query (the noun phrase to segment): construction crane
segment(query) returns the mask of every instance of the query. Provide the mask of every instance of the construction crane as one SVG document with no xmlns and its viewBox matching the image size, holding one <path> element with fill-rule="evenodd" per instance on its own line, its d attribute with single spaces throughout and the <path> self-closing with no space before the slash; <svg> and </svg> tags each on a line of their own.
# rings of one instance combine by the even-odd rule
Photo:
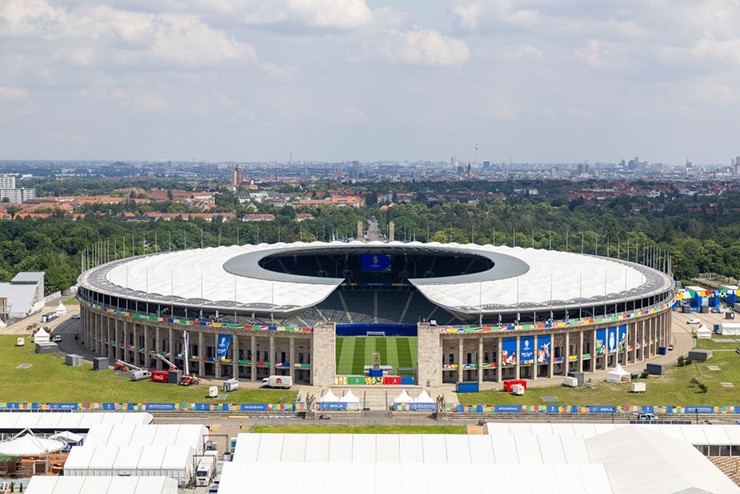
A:
<svg viewBox="0 0 740 494">
<path fill-rule="evenodd" d="M 122 372 L 129 374 L 132 381 L 137 381 L 149 379 L 151 375 L 150 371 L 141 367 L 135 365 L 119 359 L 115 361 L 115 369 Z"/>
<path fill-rule="evenodd" d="M 200 379 L 193 375 L 185 374 L 181 376 L 178 384 L 187 386 L 191 385 L 195 385 L 200 383 Z M 160 360 L 169 366 L 169 371 L 176 371 L 180 369 L 173 363 L 163 356 L 155 353 L 153 357 Z"/>
</svg>

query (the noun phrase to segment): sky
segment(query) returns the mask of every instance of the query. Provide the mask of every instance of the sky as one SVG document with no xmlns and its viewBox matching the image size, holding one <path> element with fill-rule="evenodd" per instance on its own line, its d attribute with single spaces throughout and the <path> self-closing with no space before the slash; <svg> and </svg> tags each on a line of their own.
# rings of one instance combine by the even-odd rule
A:
<svg viewBox="0 0 740 494">
<path fill-rule="evenodd" d="M 614 162 L 636 156 L 654 163 L 727 163 L 740 154 L 740 0 L 499 0 L 479 1 L 453 0 L 0 0 L 0 159 L 271 161 L 294 161 L 395 160 L 474 161 L 477 142 L 480 160 L 523 163 Z"/>
</svg>

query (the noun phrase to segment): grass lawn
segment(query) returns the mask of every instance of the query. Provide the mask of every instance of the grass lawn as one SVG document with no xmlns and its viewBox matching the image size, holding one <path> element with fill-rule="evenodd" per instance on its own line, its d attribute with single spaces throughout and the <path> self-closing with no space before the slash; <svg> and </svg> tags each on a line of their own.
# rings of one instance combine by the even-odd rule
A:
<svg viewBox="0 0 740 494">
<path fill-rule="evenodd" d="M 112 370 L 96 372 L 88 365 L 73 367 L 65 365 L 64 360 L 50 354 L 36 355 L 30 337 L 26 337 L 26 347 L 15 347 L 16 336 L 2 335 L 0 339 L 0 350 L 2 354 L 0 361 L 0 401 L 39 402 L 186 402 L 218 402 L 207 398 L 207 386 L 180 386 L 143 381 L 133 382 L 122 376 L 114 374 Z M 296 392 L 283 390 L 241 389 L 227 394 L 227 403 L 277 403 L 281 401 L 292 404 L 296 396 Z M 28 369 L 17 369 L 23 363 L 33 364 Z"/>
<path fill-rule="evenodd" d="M 399 367 L 416 367 L 417 357 L 417 350 L 416 337 L 337 337 L 336 351 L 337 375 L 363 375 L 365 365 L 371 365 L 373 352 L 381 353 L 381 365 L 392 365 L 395 373 Z"/>
<path fill-rule="evenodd" d="M 740 347 L 740 343 L 718 343 L 708 340 L 699 340 L 698 347 L 714 350 L 712 359 L 705 363 L 695 362 L 685 367 L 669 367 L 666 376 L 651 376 L 647 379 L 637 379 L 647 384 L 647 392 L 637 394 L 631 393 L 629 384 L 616 385 L 602 381 L 595 383 L 594 387 L 568 388 L 561 386 L 528 389 L 524 396 L 520 397 L 501 391 L 485 391 L 478 393 L 458 394 L 459 403 L 467 404 L 582 405 L 736 405 L 740 400 L 740 356 L 735 352 L 735 348 Z M 690 382 L 693 377 L 708 387 L 708 393 L 701 393 L 697 385 Z M 558 396 L 559 402 L 544 402 L 542 396 Z M 735 384 L 733 388 L 724 388 L 722 382 Z M 709 370 L 708 366 L 718 366 L 720 371 Z"/>
<path fill-rule="evenodd" d="M 359 426 L 343 425 L 278 425 L 276 426 L 264 425 L 255 426 L 255 432 L 260 433 L 315 433 L 338 434 L 344 433 L 349 434 L 465 434 L 465 427 L 461 425 L 431 426 L 405 426 L 383 425 L 363 425 Z"/>
<path fill-rule="evenodd" d="M 79 305 L 79 300 L 78 300 L 75 298 L 70 298 L 63 302 L 64 305 L 69 306 Z"/>
</svg>

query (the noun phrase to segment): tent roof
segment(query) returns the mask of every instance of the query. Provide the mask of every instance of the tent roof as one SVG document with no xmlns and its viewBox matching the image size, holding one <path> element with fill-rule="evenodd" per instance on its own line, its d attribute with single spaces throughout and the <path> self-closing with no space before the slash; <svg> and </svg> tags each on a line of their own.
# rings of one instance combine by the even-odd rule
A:
<svg viewBox="0 0 740 494">
<path fill-rule="evenodd" d="M 351 389 L 348 389 L 347 391 L 340 399 L 341 402 L 354 403 L 359 403 L 360 401 L 359 397 L 358 397 L 352 393 Z"/>
<path fill-rule="evenodd" d="M 614 375 L 629 375 L 629 372 L 624 370 L 621 365 L 618 362 L 614 369 L 611 370 L 607 373 Z"/>
<path fill-rule="evenodd" d="M 414 401 L 411 397 L 406 391 L 404 388 L 394 400 L 394 403 L 411 403 Z"/>
<path fill-rule="evenodd" d="M 65 443 L 61 441 L 36 437 L 32 432 L 27 430 L 20 433 L 11 439 L 0 443 L 0 455 L 5 455 L 17 457 L 41 455 L 56 452 L 64 449 Z"/>
<path fill-rule="evenodd" d="M 32 476 L 27 492 L 34 494 L 55 494 L 59 493 L 70 494 L 114 494 L 122 491 L 128 494 L 177 494 L 177 482 L 173 479 L 161 476 L 157 477 L 100 477 Z"/>
<path fill-rule="evenodd" d="M 63 431 L 53 435 L 48 438 L 53 439 L 60 439 L 66 442 L 80 442 L 84 437 L 84 436 L 67 431 Z"/>
<path fill-rule="evenodd" d="M 691 489 L 700 489 L 717 494 L 726 493 L 737 493 L 737 486 L 697 450 L 687 442 L 652 431 L 645 427 L 637 425 L 630 425 L 617 430 L 586 439 L 587 448 L 592 461 L 604 464 L 614 492 L 627 492 L 637 494 L 651 494 L 655 492 L 678 492 Z"/>
<path fill-rule="evenodd" d="M 328 389 L 324 395 L 319 399 L 319 402 L 339 402 L 340 400 L 332 391 L 331 389 Z"/>
<path fill-rule="evenodd" d="M 435 401 L 428 393 L 424 388 L 422 391 L 414 400 L 417 403 L 434 403 Z"/>
</svg>

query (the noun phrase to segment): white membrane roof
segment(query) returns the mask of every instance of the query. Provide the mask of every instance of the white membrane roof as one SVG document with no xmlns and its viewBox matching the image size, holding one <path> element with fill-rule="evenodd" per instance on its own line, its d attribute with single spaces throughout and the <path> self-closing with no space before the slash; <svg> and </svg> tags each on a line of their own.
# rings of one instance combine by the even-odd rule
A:
<svg viewBox="0 0 740 494">
<path fill-rule="evenodd" d="M 125 296 L 130 298 L 227 309 L 236 307 L 261 312 L 289 313 L 318 304 L 331 294 L 342 282 L 342 278 L 321 278 L 269 272 L 256 265 L 262 253 L 288 255 L 292 249 L 303 253 L 341 250 L 353 255 L 368 249 L 389 249 L 389 253 L 398 254 L 409 248 L 415 252 L 476 254 L 494 260 L 493 268 L 480 273 L 442 278 L 409 279 L 422 294 L 435 304 L 463 313 L 493 313 L 507 310 L 553 308 L 617 302 L 662 293 L 672 288 L 672 281 L 663 273 L 637 264 L 595 256 L 547 250 L 470 244 L 351 242 L 242 245 L 171 252 L 121 260 L 94 268 L 82 274 L 79 281 L 82 286 L 99 292 Z M 238 267 L 239 274 L 230 273 L 223 265 L 238 257 L 239 261 L 231 261 L 229 270 L 241 262 L 254 265 Z"/>
</svg>

